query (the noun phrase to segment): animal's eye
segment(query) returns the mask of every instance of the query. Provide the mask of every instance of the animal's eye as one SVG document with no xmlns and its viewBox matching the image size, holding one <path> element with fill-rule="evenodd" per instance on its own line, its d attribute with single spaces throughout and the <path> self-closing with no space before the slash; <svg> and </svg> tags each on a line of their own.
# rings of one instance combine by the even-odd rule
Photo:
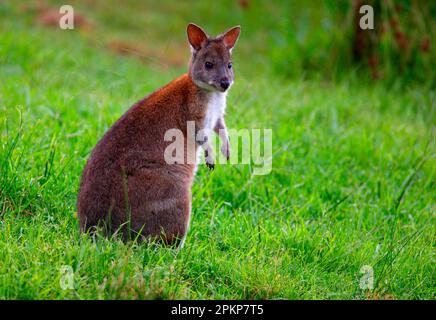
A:
<svg viewBox="0 0 436 320">
<path fill-rule="evenodd" d="M 213 68 L 213 64 L 210 62 L 206 62 L 205 65 L 206 69 L 212 69 Z"/>
<path fill-rule="evenodd" d="M 232 67 L 232 63 L 229 63 L 228 66 L 229 69 L 233 68 Z"/>
</svg>

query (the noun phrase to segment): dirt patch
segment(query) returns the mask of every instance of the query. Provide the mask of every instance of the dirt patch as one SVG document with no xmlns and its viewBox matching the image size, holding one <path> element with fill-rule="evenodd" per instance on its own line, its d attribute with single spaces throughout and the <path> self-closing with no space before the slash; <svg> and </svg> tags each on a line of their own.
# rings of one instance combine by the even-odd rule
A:
<svg viewBox="0 0 436 320">
<path fill-rule="evenodd" d="M 178 67 L 186 65 L 187 63 L 189 49 L 186 43 L 160 43 L 150 42 L 154 47 L 133 40 L 117 39 L 112 39 L 107 41 L 103 40 L 104 46 L 110 51 L 122 56 L 127 56 L 134 57 L 145 63 L 150 64 L 157 65 L 164 68 Z M 31 13 L 34 17 L 35 24 L 50 28 L 60 28 L 59 24 L 60 18 L 64 15 L 59 12 L 60 7 L 56 7 L 48 4 L 41 0 L 30 3 L 24 4 L 20 6 L 20 11 L 24 13 Z M 74 8 L 74 28 L 79 29 L 91 35 L 91 41 L 97 45 L 101 45 L 101 39 L 105 38 L 98 35 L 99 31 L 101 32 L 96 24 L 87 17 Z"/>
<path fill-rule="evenodd" d="M 42 25 L 46 26 L 59 28 L 59 21 L 62 16 L 59 12 L 59 9 L 55 8 L 47 8 L 49 9 L 42 10 L 39 14 L 37 18 L 37 22 Z M 92 28 L 92 23 L 83 15 L 74 11 L 74 28 L 76 28 L 88 30 Z"/>
<path fill-rule="evenodd" d="M 136 57 L 145 63 L 156 63 L 164 67 L 181 66 L 188 63 L 185 53 L 188 49 L 180 44 L 172 44 L 165 47 L 155 48 L 150 48 L 138 43 L 118 39 L 114 39 L 107 42 L 107 49 L 120 55 Z"/>
<path fill-rule="evenodd" d="M 138 58 L 145 59 L 150 55 L 150 52 L 144 48 L 139 45 L 135 43 L 122 40 L 114 39 L 116 40 L 110 40 L 107 44 L 107 48 L 116 53 L 121 55 L 130 56 L 134 56 Z"/>
<path fill-rule="evenodd" d="M 43 26 L 56 28 L 60 28 L 59 23 L 60 19 L 64 15 L 59 12 L 60 7 L 55 7 L 47 5 L 44 1 L 35 1 L 34 3 L 28 4 L 24 4 L 20 6 L 20 11 L 24 13 L 29 12 L 35 14 L 35 23 Z M 81 29 L 89 31 L 93 27 L 93 23 L 86 17 L 81 13 L 77 12 L 77 10 L 74 10 L 74 28 Z"/>
</svg>

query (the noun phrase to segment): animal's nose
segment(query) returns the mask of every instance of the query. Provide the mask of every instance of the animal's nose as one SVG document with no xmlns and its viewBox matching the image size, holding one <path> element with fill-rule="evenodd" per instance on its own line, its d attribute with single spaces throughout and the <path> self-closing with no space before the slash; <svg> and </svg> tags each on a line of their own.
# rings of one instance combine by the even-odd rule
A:
<svg viewBox="0 0 436 320">
<path fill-rule="evenodd" d="M 220 81 L 220 85 L 224 90 L 227 89 L 230 85 L 230 81 L 227 79 L 223 79 Z"/>
</svg>

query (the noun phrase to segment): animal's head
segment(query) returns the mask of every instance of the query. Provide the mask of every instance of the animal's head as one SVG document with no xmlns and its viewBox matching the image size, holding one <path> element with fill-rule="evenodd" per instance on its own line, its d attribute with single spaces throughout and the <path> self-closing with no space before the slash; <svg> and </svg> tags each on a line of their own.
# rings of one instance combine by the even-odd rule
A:
<svg viewBox="0 0 436 320">
<path fill-rule="evenodd" d="M 234 75 L 231 56 L 232 50 L 235 45 L 240 33 L 240 27 L 238 26 L 232 28 L 217 37 L 210 37 L 197 25 L 190 23 L 187 28 L 187 32 L 192 54 L 189 65 L 189 73 L 194 82 L 200 87 L 207 90 L 224 92 L 230 87 L 234 79 Z"/>
</svg>

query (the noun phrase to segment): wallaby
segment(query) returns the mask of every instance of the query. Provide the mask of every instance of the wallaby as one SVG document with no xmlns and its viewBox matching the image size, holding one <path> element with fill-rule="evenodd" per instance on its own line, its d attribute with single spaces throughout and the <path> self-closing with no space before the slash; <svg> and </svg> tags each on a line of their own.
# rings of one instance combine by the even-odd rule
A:
<svg viewBox="0 0 436 320">
<path fill-rule="evenodd" d="M 77 206 L 81 232 L 93 231 L 98 226 L 103 226 L 107 235 L 119 232 L 126 238 L 150 238 L 172 245 L 182 245 L 189 226 L 191 207 L 191 188 L 196 168 L 196 160 L 189 164 L 185 157 L 184 163 L 166 163 L 164 155 L 166 148 L 170 142 L 164 139 L 166 132 L 171 129 L 179 129 L 187 139 L 187 121 L 193 121 L 195 125 L 195 133 L 202 133 L 200 138 L 196 135 L 195 152 L 203 149 L 206 164 L 210 169 L 214 169 L 214 153 L 208 141 L 209 134 L 213 131 L 218 134 L 222 143 L 221 151 L 228 160 L 230 156 L 229 141 L 224 116 L 226 105 L 226 95 L 234 79 L 231 56 L 232 50 L 240 34 L 240 27 L 236 26 L 216 37 L 210 37 L 198 26 L 192 23 L 187 26 L 187 33 L 191 51 L 188 72 L 136 103 L 119 119 L 113 125 L 96 145 L 84 169 L 80 184 Z"/>
</svg>

